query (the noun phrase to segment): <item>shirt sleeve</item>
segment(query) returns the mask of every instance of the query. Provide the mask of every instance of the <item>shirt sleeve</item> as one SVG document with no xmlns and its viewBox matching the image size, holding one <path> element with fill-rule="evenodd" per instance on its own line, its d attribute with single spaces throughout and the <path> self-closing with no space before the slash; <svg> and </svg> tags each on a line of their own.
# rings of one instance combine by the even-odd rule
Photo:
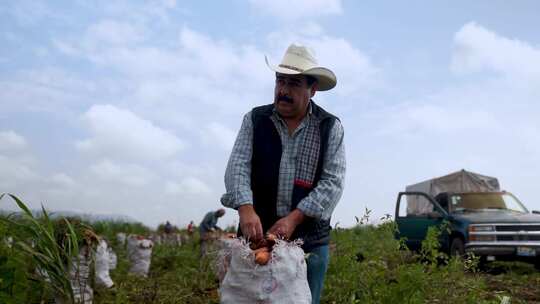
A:
<svg viewBox="0 0 540 304">
<path fill-rule="evenodd" d="M 329 134 L 328 144 L 324 159 L 323 167 L 320 180 L 317 185 L 310 193 L 310 194 L 300 201 L 297 207 L 306 215 L 318 219 L 329 219 L 342 194 L 343 190 L 346 167 L 345 151 L 344 144 L 344 130 L 339 120 L 336 120 Z"/>
<path fill-rule="evenodd" d="M 217 226 L 218 218 L 216 214 L 217 213 L 214 213 L 212 219 L 211 224 L 212 228 L 216 229 L 220 229 L 221 228 Z"/>
<path fill-rule="evenodd" d="M 236 209 L 245 204 L 252 204 L 253 198 L 251 187 L 251 167 L 253 136 L 253 126 L 251 116 L 251 111 L 245 115 L 226 168 L 225 177 L 225 182 L 226 192 L 221 198 L 221 202 L 223 206 Z"/>
</svg>

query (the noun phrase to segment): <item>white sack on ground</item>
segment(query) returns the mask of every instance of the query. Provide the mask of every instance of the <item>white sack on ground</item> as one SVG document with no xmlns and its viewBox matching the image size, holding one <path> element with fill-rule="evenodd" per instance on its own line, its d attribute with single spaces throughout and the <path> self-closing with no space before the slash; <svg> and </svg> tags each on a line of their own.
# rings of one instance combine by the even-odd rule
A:
<svg viewBox="0 0 540 304">
<path fill-rule="evenodd" d="M 230 263 L 220 287 L 220 304 L 250 304 L 254 303 L 277 304 L 311 304 L 311 295 L 307 279 L 307 268 L 303 251 L 298 243 L 291 243 L 279 240 L 274 247 L 270 262 L 266 265 L 255 265 L 253 252 L 246 243 L 240 240 L 235 240 L 231 243 L 230 251 Z M 220 257 L 228 256 L 227 252 L 220 252 Z"/>
<path fill-rule="evenodd" d="M 116 236 L 118 244 L 122 246 L 124 246 L 126 242 L 126 234 L 121 232 L 119 234 L 118 232 Z"/>
<path fill-rule="evenodd" d="M 93 298 L 93 291 L 90 284 L 89 280 L 90 276 L 90 269 L 92 260 L 91 251 L 88 246 L 84 246 L 80 248 L 79 254 L 77 258 L 73 258 L 71 263 L 69 272 L 70 274 L 70 279 L 75 299 L 75 303 L 80 304 L 92 304 Z"/>
<path fill-rule="evenodd" d="M 108 247 L 107 249 L 109 257 L 109 270 L 113 270 L 116 269 L 117 265 L 117 256 L 116 254 L 111 247 Z"/>
<path fill-rule="evenodd" d="M 110 276 L 109 269 L 109 263 L 110 261 L 109 252 L 107 249 L 107 244 L 105 240 L 101 239 L 97 247 L 96 251 L 95 262 L 96 262 L 95 267 L 95 283 L 99 286 L 103 286 L 107 288 L 111 288 L 114 284 Z"/>
<path fill-rule="evenodd" d="M 237 240 L 229 238 L 223 238 L 219 240 L 218 245 L 220 249 L 219 249 L 218 253 L 216 266 L 214 270 L 220 283 L 221 284 L 224 279 L 230 264 L 232 251 L 232 247 Z"/>
<path fill-rule="evenodd" d="M 153 244 L 151 240 L 145 239 L 137 236 L 129 235 L 127 242 L 127 253 L 130 264 L 129 272 L 138 275 L 146 277 L 148 273 L 150 267 L 152 251 Z"/>
</svg>

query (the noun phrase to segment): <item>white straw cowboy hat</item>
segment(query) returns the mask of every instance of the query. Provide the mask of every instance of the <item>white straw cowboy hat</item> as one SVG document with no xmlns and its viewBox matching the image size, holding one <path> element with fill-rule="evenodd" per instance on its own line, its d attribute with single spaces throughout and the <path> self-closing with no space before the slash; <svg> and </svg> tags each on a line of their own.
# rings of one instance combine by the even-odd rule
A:
<svg viewBox="0 0 540 304">
<path fill-rule="evenodd" d="M 265 55 L 266 64 L 270 67 L 269 68 L 278 73 L 293 75 L 308 75 L 317 79 L 318 85 L 318 91 L 326 91 L 334 88 L 337 82 L 335 74 L 330 70 L 326 68 L 318 66 L 317 61 L 309 49 L 301 45 L 292 43 L 287 49 L 280 64 L 276 66 L 271 65 L 268 61 L 268 59 Z"/>
</svg>

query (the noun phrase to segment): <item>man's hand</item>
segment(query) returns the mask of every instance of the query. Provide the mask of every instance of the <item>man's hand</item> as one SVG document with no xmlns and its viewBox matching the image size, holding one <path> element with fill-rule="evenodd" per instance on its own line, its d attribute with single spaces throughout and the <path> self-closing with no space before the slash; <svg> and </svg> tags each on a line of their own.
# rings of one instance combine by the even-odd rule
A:
<svg viewBox="0 0 540 304">
<path fill-rule="evenodd" d="M 249 204 L 239 206 L 238 211 L 240 219 L 240 228 L 244 237 L 253 242 L 257 242 L 263 238 L 263 232 L 261 222 L 259 217 L 254 210 L 253 205 Z"/>
<path fill-rule="evenodd" d="M 295 209 L 290 213 L 286 216 L 277 221 L 268 231 L 268 233 L 274 234 L 281 238 L 288 239 L 291 237 L 295 230 L 298 225 L 304 221 L 305 215 L 299 209 Z"/>
</svg>

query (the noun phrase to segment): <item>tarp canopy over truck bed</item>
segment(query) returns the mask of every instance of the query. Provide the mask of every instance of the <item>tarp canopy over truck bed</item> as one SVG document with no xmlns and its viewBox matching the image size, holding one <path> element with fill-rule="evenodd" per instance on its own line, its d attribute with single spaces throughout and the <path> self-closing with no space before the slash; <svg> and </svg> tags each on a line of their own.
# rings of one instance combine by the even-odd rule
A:
<svg viewBox="0 0 540 304">
<path fill-rule="evenodd" d="M 434 197 L 438 194 L 444 192 L 496 192 L 500 191 L 500 186 L 497 178 L 483 175 L 471 172 L 465 170 L 461 170 L 444 176 L 431 179 L 405 187 L 407 192 L 424 192 Z M 424 214 L 433 210 L 431 205 L 426 200 L 420 199 L 413 199 L 413 197 L 408 197 L 407 214 Z"/>
</svg>

